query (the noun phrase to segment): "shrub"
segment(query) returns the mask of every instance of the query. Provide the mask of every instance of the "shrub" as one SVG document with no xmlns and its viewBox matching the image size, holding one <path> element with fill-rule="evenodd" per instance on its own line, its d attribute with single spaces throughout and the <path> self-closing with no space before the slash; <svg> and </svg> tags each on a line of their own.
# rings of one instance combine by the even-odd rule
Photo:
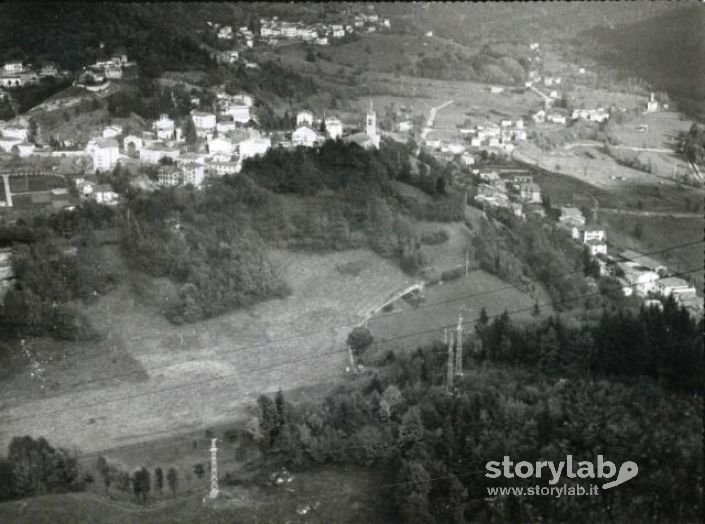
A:
<svg viewBox="0 0 705 524">
<path fill-rule="evenodd" d="M 421 244 L 432 245 L 438 245 L 446 242 L 449 240 L 450 236 L 447 231 L 443 230 L 439 230 L 437 231 L 423 234 L 420 238 Z"/>
</svg>

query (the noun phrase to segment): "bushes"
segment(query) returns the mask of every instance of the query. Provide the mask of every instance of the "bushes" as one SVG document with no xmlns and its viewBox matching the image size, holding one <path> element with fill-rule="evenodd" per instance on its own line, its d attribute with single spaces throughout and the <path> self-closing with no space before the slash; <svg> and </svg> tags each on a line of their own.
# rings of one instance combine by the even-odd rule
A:
<svg viewBox="0 0 705 524">
<path fill-rule="evenodd" d="M 420 240 L 422 244 L 431 245 L 437 245 L 445 243 L 449 240 L 450 236 L 445 230 L 438 230 L 438 231 L 427 233 L 421 235 Z"/>
</svg>

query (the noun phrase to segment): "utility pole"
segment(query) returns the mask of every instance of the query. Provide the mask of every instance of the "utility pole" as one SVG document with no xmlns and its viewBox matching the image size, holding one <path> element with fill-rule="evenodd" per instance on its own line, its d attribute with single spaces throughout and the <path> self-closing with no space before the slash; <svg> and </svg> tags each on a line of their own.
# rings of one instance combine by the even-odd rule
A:
<svg viewBox="0 0 705 524">
<path fill-rule="evenodd" d="M 469 252 L 466 248 L 465 255 L 465 275 L 467 278 L 469 271 Z"/>
<path fill-rule="evenodd" d="M 453 386 L 454 369 L 453 354 L 453 333 L 451 330 L 449 333 L 448 349 L 447 368 L 446 393 L 451 393 Z"/>
<path fill-rule="evenodd" d="M 463 374 L 463 366 L 462 362 L 463 354 L 463 329 L 462 322 L 463 320 L 462 313 L 460 313 L 458 319 L 456 342 L 455 361 L 455 374 L 462 376 Z"/>
<path fill-rule="evenodd" d="M 218 451 L 216 443 L 218 439 L 213 437 L 210 450 L 211 458 L 211 474 L 210 491 L 208 496 L 210 499 L 214 499 L 218 496 L 219 492 L 218 480 L 217 463 L 217 451 Z"/>
</svg>

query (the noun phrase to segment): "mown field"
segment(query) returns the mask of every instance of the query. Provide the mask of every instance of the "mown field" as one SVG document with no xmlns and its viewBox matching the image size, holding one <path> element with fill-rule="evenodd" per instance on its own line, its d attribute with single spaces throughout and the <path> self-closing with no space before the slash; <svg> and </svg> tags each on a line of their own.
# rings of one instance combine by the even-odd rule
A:
<svg viewBox="0 0 705 524">
<path fill-rule="evenodd" d="M 422 300 L 416 305 L 402 298 L 394 302 L 391 310 L 381 312 L 368 321 L 368 327 L 375 338 L 377 349 L 384 351 L 414 348 L 434 340 L 443 340 L 443 326 L 456 325 L 458 318 L 458 314 L 462 312 L 467 330 L 473 330 L 474 322 L 484 307 L 489 317 L 501 315 L 505 310 L 515 319 L 532 319 L 532 308 L 536 302 L 540 304 L 550 304 L 550 297 L 537 286 L 533 297 L 525 293 L 483 270 L 475 269 L 467 276 L 426 287 L 422 293 Z M 549 314 L 552 310 L 550 306 L 541 309 L 543 314 Z"/>
<path fill-rule="evenodd" d="M 394 521 L 395 517 L 389 497 L 381 486 L 390 481 L 383 472 L 352 467 L 322 468 L 294 474 L 293 482 L 280 486 L 269 486 L 262 482 L 235 487 L 221 486 L 221 497 L 215 504 L 203 505 L 202 498 L 206 493 L 206 489 L 199 489 L 190 496 L 149 504 L 145 507 L 115 501 L 90 493 L 50 495 L 0 504 L 0 521 L 16 524 L 105 524 L 230 523 L 234 522 L 270 524 L 301 523 L 356 523 L 386 524 Z M 309 509 L 305 515 L 299 514 L 305 507 Z"/>
<path fill-rule="evenodd" d="M 50 436 L 54 445 L 75 447 L 85 452 L 197 430 L 241 417 L 244 405 L 254 400 L 259 393 L 329 382 L 340 378 L 346 364 L 345 339 L 351 327 L 393 292 L 404 287 L 408 278 L 393 264 L 363 249 L 325 255 L 313 255 L 280 251 L 271 254 L 294 292 L 286 299 L 274 300 L 193 325 L 173 326 L 159 314 L 159 306 L 171 291 L 168 284 L 127 279 L 116 289 L 83 310 L 104 338 L 100 341 L 65 345 L 67 359 L 48 365 L 44 380 L 53 387 L 42 390 L 40 384 L 27 378 L 28 368 L 6 385 L 0 400 L 0 416 L 4 417 L 0 433 L 1 448 L 15 435 Z M 347 274 L 339 269 L 352 261 L 361 269 L 355 274 Z"/>
</svg>

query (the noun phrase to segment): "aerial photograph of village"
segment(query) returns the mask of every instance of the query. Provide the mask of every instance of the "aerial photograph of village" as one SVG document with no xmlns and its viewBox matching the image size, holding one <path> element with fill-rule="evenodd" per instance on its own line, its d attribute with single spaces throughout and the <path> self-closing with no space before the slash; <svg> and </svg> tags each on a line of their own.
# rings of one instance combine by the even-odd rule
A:
<svg viewBox="0 0 705 524">
<path fill-rule="evenodd" d="M 182 2 L 1 3 L 0 19 L 0 524 L 259 523 L 263 524 L 696 523 L 705 515 L 704 401 L 705 3 L 636 0 L 632 2 Z"/>
</svg>

